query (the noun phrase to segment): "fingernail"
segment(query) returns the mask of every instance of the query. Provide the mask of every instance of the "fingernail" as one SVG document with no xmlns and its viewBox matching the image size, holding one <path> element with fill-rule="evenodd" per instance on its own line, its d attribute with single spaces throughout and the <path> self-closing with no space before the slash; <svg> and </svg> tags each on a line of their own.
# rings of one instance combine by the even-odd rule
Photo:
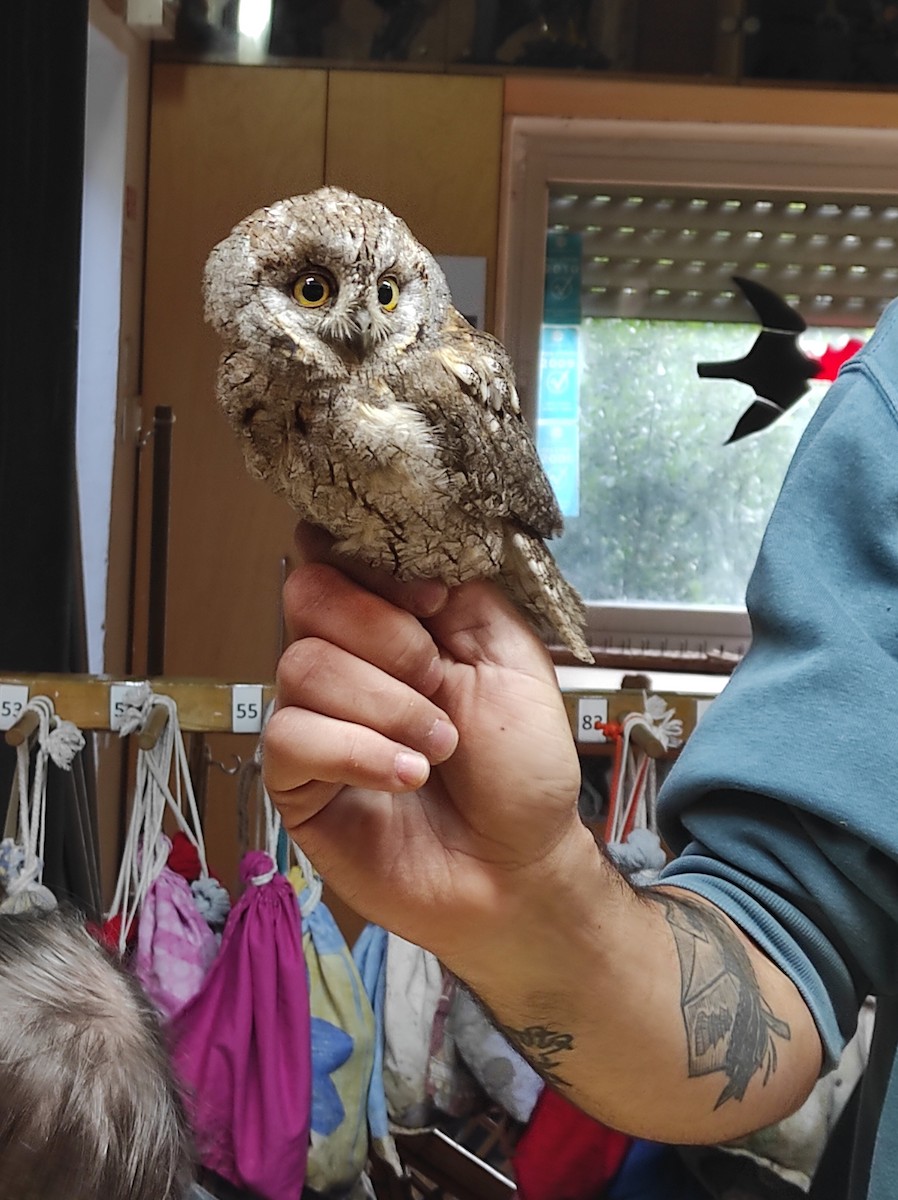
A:
<svg viewBox="0 0 898 1200">
<path fill-rule="evenodd" d="M 454 725 L 444 719 L 438 719 L 428 735 L 428 745 L 431 750 L 432 758 L 438 761 L 444 761 L 449 758 L 456 748 L 458 741 L 458 733 Z"/>
<path fill-rule="evenodd" d="M 415 614 L 422 617 L 430 617 L 439 612 L 445 605 L 448 595 L 448 588 L 442 583 L 435 580 L 415 581 L 413 599 Z"/>
<path fill-rule="evenodd" d="M 430 765 L 428 761 L 423 755 L 409 751 L 401 751 L 396 754 L 394 762 L 394 767 L 398 778 L 412 787 L 417 787 L 424 783 L 429 775 Z"/>
<path fill-rule="evenodd" d="M 420 688 L 421 692 L 426 696 L 430 696 L 439 687 L 443 680 L 444 672 L 444 668 L 443 663 L 439 655 L 435 655 L 428 666 L 421 683 Z"/>
</svg>

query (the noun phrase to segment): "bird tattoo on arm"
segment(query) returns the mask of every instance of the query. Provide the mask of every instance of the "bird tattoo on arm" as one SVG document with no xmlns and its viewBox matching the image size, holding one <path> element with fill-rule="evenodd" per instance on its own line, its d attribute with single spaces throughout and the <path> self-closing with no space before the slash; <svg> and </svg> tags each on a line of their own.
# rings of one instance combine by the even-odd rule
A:
<svg viewBox="0 0 898 1200">
<path fill-rule="evenodd" d="M 715 1105 L 715 1110 L 731 1099 L 742 1100 L 753 1076 L 760 1071 L 765 1085 L 777 1067 L 776 1038 L 791 1040 L 790 1025 L 774 1014 L 762 993 L 754 969 L 740 939 L 714 909 L 691 900 L 647 891 L 646 897 L 661 905 L 675 942 L 680 969 L 680 1003 L 687 1040 L 688 1072 L 690 1078 L 721 1071 L 727 1079 Z"/>
<path fill-rule="evenodd" d="M 241 440 L 248 470 L 285 496 L 303 518 L 330 531 L 340 551 L 404 578 L 439 578 L 451 586 L 476 578 L 495 578 L 542 634 L 560 638 L 580 661 L 594 661 L 584 638 L 585 610 L 579 595 L 562 575 L 544 540 L 561 533 L 562 517 L 520 408 L 510 357 L 495 338 L 472 327 L 453 306 L 442 269 L 400 218 L 378 203 L 332 186 L 277 202 L 248 216 L 210 253 L 204 273 L 205 314 L 224 342 L 216 384 L 220 405 Z"/>
</svg>

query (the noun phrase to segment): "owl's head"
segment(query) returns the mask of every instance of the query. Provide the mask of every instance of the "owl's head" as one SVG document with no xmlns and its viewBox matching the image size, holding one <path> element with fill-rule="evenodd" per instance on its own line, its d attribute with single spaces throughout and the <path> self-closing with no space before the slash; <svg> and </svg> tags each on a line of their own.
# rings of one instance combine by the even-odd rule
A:
<svg viewBox="0 0 898 1200">
<path fill-rule="evenodd" d="M 391 355 L 437 335 L 451 302 L 444 275 L 431 254 L 415 240 L 405 223 L 381 204 L 332 186 L 284 200 L 249 215 L 213 250 L 204 269 L 205 316 L 227 343 L 261 354 L 280 351 L 289 359 L 329 360 L 333 355 L 342 365 L 367 362 L 386 349 Z"/>
</svg>

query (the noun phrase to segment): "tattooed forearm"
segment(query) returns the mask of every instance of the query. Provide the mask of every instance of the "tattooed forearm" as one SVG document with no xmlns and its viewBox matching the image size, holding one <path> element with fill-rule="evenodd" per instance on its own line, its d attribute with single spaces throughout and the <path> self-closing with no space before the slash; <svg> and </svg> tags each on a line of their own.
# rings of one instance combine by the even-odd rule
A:
<svg viewBox="0 0 898 1200">
<path fill-rule="evenodd" d="M 752 964 L 738 936 L 715 910 L 689 899 L 675 899 L 662 893 L 645 892 L 646 896 L 662 906 L 674 937 L 680 966 L 681 1008 L 687 1038 L 689 1075 L 693 1077 L 721 1070 L 728 1080 L 717 1100 L 715 1110 L 730 1099 L 741 1100 L 752 1077 L 761 1070 L 765 1085 L 778 1064 L 775 1037 L 790 1041 L 790 1025 L 775 1016 L 761 992 Z"/>
<path fill-rule="evenodd" d="M 508 1039 L 521 1050 L 537 1071 L 547 1082 L 557 1087 L 570 1088 L 570 1083 L 557 1073 L 557 1068 L 563 1064 L 562 1053 L 573 1049 L 573 1036 L 569 1033 L 562 1033 L 544 1025 L 532 1025 L 522 1029 L 515 1029 L 508 1026 L 501 1026 L 501 1030 Z"/>
</svg>

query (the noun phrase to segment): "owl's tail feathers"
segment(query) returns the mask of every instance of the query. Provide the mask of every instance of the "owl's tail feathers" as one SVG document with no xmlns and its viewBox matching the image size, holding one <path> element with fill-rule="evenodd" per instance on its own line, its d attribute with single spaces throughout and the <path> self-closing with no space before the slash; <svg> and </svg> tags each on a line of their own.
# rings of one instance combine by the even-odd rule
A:
<svg viewBox="0 0 898 1200">
<path fill-rule="evenodd" d="M 530 615 L 537 627 L 554 631 L 580 661 L 593 664 L 594 659 L 584 638 L 586 615 L 585 607 L 578 593 L 562 575 L 554 559 L 542 540 L 519 531 L 507 535 L 505 557 L 501 577 L 510 594 Z"/>
</svg>

